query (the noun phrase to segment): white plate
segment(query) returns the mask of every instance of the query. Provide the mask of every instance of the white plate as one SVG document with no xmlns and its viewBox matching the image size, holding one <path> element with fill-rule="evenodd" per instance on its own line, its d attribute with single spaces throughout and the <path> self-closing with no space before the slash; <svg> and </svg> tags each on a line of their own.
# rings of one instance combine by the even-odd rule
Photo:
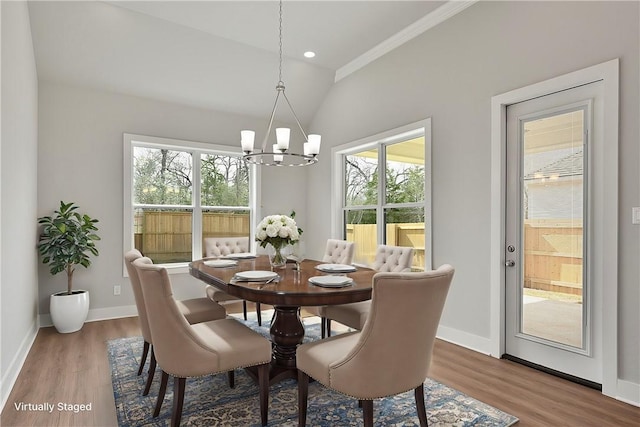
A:
<svg viewBox="0 0 640 427">
<path fill-rule="evenodd" d="M 344 276 L 316 276 L 309 278 L 309 282 L 315 285 L 325 287 L 345 287 L 350 285 L 354 282 L 351 278 Z"/>
<path fill-rule="evenodd" d="M 217 260 L 212 260 L 204 261 L 204 264 L 210 267 L 215 267 L 220 268 L 236 266 L 238 262 L 230 259 L 215 259 Z"/>
<path fill-rule="evenodd" d="M 235 278 L 240 280 L 253 281 L 262 281 L 271 279 L 278 276 L 278 274 L 274 272 L 270 271 L 251 270 L 249 271 L 245 271 L 239 272 L 235 274 Z"/>
<path fill-rule="evenodd" d="M 231 259 L 249 259 L 256 258 L 256 255 L 252 253 L 234 253 L 226 255 L 222 258 Z"/>
<path fill-rule="evenodd" d="M 350 265 L 340 264 L 321 264 L 315 267 L 317 269 L 324 272 L 353 272 L 357 270 L 356 267 Z"/>
</svg>

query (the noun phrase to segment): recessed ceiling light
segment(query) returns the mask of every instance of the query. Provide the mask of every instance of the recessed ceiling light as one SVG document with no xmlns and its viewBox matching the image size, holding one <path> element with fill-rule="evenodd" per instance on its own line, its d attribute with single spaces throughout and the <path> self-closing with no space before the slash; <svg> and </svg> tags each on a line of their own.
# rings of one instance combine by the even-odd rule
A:
<svg viewBox="0 0 640 427">
<path fill-rule="evenodd" d="M 305 53 L 304 51 L 304 57 L 308 58 L 312 58 L 315 57 L 315 52 L 310 51 L 306 51 Z"/>
</svg>

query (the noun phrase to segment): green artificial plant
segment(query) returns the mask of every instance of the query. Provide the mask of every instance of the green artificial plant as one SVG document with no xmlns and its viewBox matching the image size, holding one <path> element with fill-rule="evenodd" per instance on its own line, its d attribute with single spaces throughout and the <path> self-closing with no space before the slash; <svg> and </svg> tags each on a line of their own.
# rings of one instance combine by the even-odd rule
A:
<svg viewBox="0 0 640 427">
<path fill-rule="evenodd" d="M 99 221 L 77 211 L 78 207 L 73 203 L 66 203 L 61 200 L 59 210 L 55 211 L 53 216 L 45 216 L 38 219 L 38 224 L 42 225 L 43 229 L 39 239 L 38 250 L 42 258 L 42 262 L 49 265 L 52 276 L 63 271 L 67 272 L 67 293 L 72 294 L 72 282 L 73 274 L 77 265 L 87 268 L 91 263 L 90 254 L 95 256 L 99 254 L 94 242 L 101 239 L 95 232 L 99 229 L 94 225 Z"/>
</svg>

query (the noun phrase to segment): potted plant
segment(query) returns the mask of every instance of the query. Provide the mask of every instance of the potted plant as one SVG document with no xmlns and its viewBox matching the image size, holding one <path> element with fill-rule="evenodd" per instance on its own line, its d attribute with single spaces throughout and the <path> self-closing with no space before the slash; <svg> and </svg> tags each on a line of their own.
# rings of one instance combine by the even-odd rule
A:
<svg viewBox="0 0 640 427">
<path fill-rule="evenodd" d="M 50 312 L 54 326 L 61 333 L 68 333 L 77 331 L 81 329 L 87 317 L 89 308 L 89 295 L 87 290 L 73 290 L 73 276 L 76 266 L 90 267 L 91 262 L 90 255 L 98 256 L 98 251 L 94 242 L 101 239 L 96 233 L 98 220 L 77 212 L 78 207 L 73 203 L 66 203 L 61 200 L 59 210 L 55 211 L 53 216 L 45 216 L 38 219 L 38 224 L 43 226 L 38 245 L 38 250 L 44 264 L 48 264 L 51 275 L 65 271 L 67 275 L 67 290 L 53 294 L 50 299 Z"/>
</svg>

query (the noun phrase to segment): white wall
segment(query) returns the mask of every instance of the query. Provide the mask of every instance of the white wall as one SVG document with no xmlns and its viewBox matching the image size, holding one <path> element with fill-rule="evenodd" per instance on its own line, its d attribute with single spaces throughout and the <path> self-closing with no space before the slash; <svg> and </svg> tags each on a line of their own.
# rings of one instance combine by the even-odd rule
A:
<svg viewBox="0 0 640 427">
<path fill-rule="evenodd" d="M 428 117 L 432 117 L 433 141 L 433 266 L 449 262 L 457 268 L 441 324 L 451 331 L 457 331 L 465 344 L 477 347 L 487 343 L 490 336 L 489 230 L 490 218 L 490 104 L 492 96 L 618 57 L 620 61 L 620 162 L 619 299 L 619 378 L 629 383 L 640 384 L 640 315 L 639 227 L 631 224 L 631 207 L 640 205 L 639 141 L 639 4 L 635 2 L 480 2 L 335 84 L 311 124 L 323 135 L 322 157 L 328 158 L 331 147 L 355 140 Z M 321 162 L 309 171 L 308 187 L 317 197 L 308 199 L 308 222 L 315 225 L 307 236 L 308 247 L 319 248 L 330 234 L 330 201 L 329 162 Z"/>
<path fill-rule="evenodd" d="M 100 254 L 88 269 L 78 268 L 74 274 L 74 287 L 90 290 L 91 307 L 90 319 L 113 315 L 135 313 L 133 296 L 128 279 L 122 276 L 123 242 L 123 133 L 130 133 L 225 145 L 239 145 L 240 130 L 248 128 L 256 130 L 258 139 L 266 129 L 266 117 L 259 119 L 172 104 L 141 98 L 62 85 L 40 81 L 39 96 L 38 215 L 50 214 L 58 206 L 61 199 L 77 203 L 83 211 L 99 220 L 99 234 L 102 240 L 97 243 Z M 306 203 L 300 197 L 306 188 L 305 172 L 296 168 L 269 168 L 262 171 L 263 192 L 262 199 L 262 213 L 267 214 L 278 212 L 287 213 L 294 208 L 303 219 L 306 214 Z M 51 277 L 45 265 L 39 267 L 39 313 L 49 313 L 48 300 L 50 294 L 65 288 L 66 278 L 64 273 Z M 186 274 L 171 275 L 176 297 L 181 298 L 204 296 L 204 284 Z M 122 295 L 113 296 L 114 284 L 122 284 Z"/>
<path fill-rule="evenodd" d="M 36 213 L 37 199 L 37 79 L 27 6 L 25 2 L 1 2 L 1 32 L 2 36 L 1 91 L 1 129 L 0 204 L 2 211 L 0 218 L 1 241 L 0 276 L 0 372 L 1 376 L 0 395 L 3 406 L 25 358 L 37 331 L 37 217 Z"/>
</svg>

